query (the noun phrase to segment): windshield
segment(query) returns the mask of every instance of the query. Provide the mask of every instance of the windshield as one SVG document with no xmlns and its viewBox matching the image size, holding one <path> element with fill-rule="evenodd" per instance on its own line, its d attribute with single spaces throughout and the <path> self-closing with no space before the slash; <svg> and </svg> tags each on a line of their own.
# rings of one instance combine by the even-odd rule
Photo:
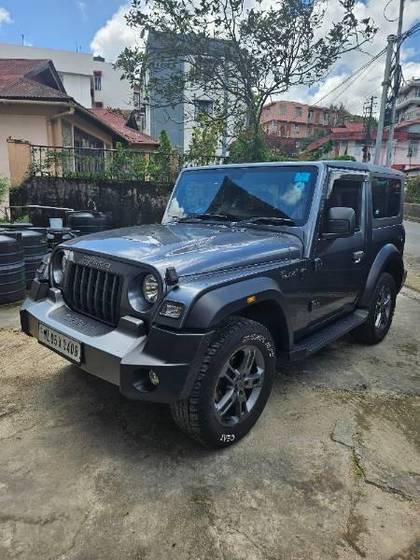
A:
<svg viewBox="0 0 420 560">
<path fill-rule="evenodd" d="M 167 220 L 177 220 L 197 216 L 208 219 L 213 215 L 218 219 L 225 217 L 230 220 L 245 220 L 249 218 L 283 218 L 297 225 L 303 225 L 307 220 L 312 199 L 317 173 L 317 168 L 313 166 L 278 166 L 263 166 L 259 167 L 248 167 L 190 170 L 182 172 L 167 212 Z"/>
</svg>

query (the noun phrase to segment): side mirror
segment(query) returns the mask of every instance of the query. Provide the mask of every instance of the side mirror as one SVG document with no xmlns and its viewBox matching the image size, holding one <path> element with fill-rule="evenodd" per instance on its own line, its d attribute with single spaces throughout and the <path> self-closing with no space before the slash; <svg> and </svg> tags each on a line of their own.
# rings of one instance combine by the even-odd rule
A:
<svg viewBox="0 0 420 560">
<path fill-rule="evenodd" d="M 324 239 L 331 239 L 349 237 L 353 235 L 355 231 L 355 222 L 356 224 L 355 212 L 353 208 L 343 207 L 333 207 L 328 210 L 324 233 L 321 234 Z"/>
</svg>

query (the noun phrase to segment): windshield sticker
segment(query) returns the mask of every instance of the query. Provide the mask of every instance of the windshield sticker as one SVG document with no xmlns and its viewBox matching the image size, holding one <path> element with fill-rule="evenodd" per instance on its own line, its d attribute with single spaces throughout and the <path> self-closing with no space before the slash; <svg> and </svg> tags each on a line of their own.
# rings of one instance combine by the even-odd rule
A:
<svg viewBox="0 0 420 560">
<path fill-rule="evenodd" d="M 295 174 L 295 178 L 294 179 L 296 183 L 302 182 L 304 183 L 309 182 L 311 175 L 309 172 L 299 172 Z"/>
</svg>

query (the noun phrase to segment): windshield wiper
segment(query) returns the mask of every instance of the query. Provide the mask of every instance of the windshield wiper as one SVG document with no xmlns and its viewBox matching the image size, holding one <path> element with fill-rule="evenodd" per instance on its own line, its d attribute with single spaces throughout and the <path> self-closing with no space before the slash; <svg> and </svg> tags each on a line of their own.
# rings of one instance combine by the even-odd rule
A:
<svg viewBox="0 0 420 560">
<path fill-rule="evenodd" d="M 194 214 L 187 216 L 175 219 L 176 222 L 185 222 L 199 220 L 209 220 L 228 221 L 232 221 L 237 219 L 235 216 L 222 213 L 198 213 Z"/>
<path fill-rule="evenodd" d="M 287 217 L 269 216 L 256 216 L 241 220 L 238 224 L 244 224 L 248 223 L 253 224 L 257 224 L 262 223 L 279 225 L 284 224 L 291 225 L 295 225 L 295 221 L 291 218 Z"/>
</svg>

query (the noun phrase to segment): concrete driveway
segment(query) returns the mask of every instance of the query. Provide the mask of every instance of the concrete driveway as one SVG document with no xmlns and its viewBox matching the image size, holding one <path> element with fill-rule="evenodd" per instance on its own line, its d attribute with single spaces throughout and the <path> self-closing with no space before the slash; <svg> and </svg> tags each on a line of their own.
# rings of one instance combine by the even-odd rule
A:
<svg viewBox="0 0 420 560">
<path fill-rule="evenodd" d="M 120 396 L 117 389 L 85 374 L 11 327 L 9 308 L 8 328 L 0 329 L 0 558 L 26 560 L 162 560 L 263 560 L 320 560 L 335 559 L 412 560 L 420 558 L 420 299 L 415 293 L 405 289 L 399 298 L 394 324 L 386 341 L 377 347 L 356 346 L 348 336 L 306 361 L 288 368 L 280 374 L 265 412 L 247 439 L 222 452 L 209 452 L 198 447 L 176 429 L 166 407 L 130 402 Z"/>
</svg>

